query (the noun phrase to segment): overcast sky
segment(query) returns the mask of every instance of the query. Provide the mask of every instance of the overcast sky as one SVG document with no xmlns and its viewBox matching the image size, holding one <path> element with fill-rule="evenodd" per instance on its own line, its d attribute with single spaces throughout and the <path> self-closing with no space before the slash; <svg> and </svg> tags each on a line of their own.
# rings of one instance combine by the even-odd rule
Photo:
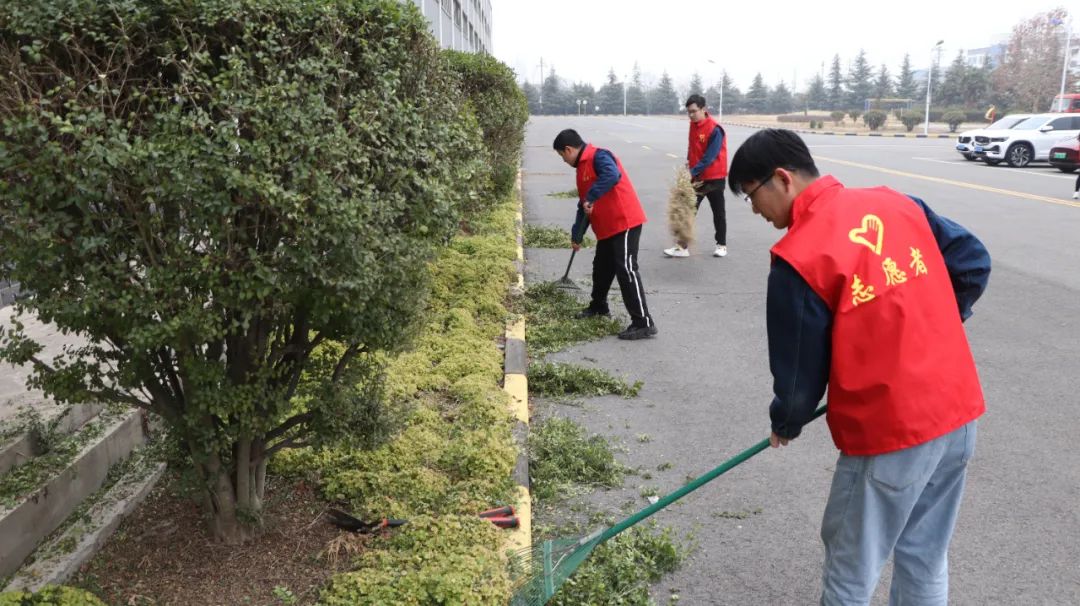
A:
<svg viewBox="0 0 1080 606">
<path fill-rule="evenodd" d="M 541 57 L 547 72 L 552 66 L 564 81 L 585 81 L 599 87 L 612 67 L 621 80 L 638 62 L 646 81 L 656 81 L 665 69 L 673 76 L 677 89 L 685 87 L 694 71 L 701 74 L 707 85 L 717 81 L 723 69 L 744 92 L 759 71 L 770 87 L 782 81 L 803 91 L 810 79 L 824 67 L 826 77 L 834 55 L 839 54 L 844 73 L 861 48 L 876 72 L 884 62 L 894 78 L 906 52 L 910 54 L 913 69 L 923 69 L 929 64 L 932 45 L 943 39 L 942 63 L 947 66 L 960 50 L 984 47 L 1007 38 L 1014 25 L 1038 14 L 1069 3 L 1032 0 L 1021 2 L 969 2 L 910 0 L 891 2 L 843 1 L 805 2 L 669 2 L 630 0 L 492 0 L 493 54 L 513 68 L 521 79 L 539 83 Z M 1072 28 L 1080 29 L 1080 20 Z"/>
</svg>

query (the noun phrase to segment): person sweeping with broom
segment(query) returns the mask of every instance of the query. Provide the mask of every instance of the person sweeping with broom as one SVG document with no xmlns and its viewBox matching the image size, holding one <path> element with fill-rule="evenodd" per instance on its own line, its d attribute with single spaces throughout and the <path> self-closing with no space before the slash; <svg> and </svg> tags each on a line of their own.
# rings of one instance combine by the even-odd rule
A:
<svg viewBox="0 0 1080 606">
<path fill-rule="evenodd" d="M 576 316 L 582 318 L 610 314 L 607 297 L 613 280 L 618 280 L 624 304 L 632 320 L 630 326 L 618 334 L 619 339 L 637 340 L 655 336 L 658 330 L 648 310 L 638 267 L 638 250 L 642 226 L 646 221 L 645 214 L 632 184 L 621 163 L 610 151 L 587 144 L 575 130 L 567 129 L 559 132 L 552 146 L 565 163 L 575 168 L 579 200 L 576 220 L 571 232 L 571 246 L 578 251 L 585 231 L 590 223 L 597 240 L 593 263 L 591 303 Z"/>
<path fill-rule="evenodd" d="M 962 324 L 985 289 L 991 268 L 990 256 L 980 241 L 963 227 L 934 213 L 923 201 L 886 188 L 848 189 L 831 176 L 821 176 L 802 138 L 789 130 L 765 129 L 749 137 L 734 155 L 729 178 L 731 189 L 773 226 L 787 231 L 773 247 L 766 303 L 769 355 L 775 396 L 770 406 L 772 447 L 781 447 L 798 437 L 828 388 L 827 422 L 839 453 L 821 529 L 825 552 L 821 605 L 868 605 L 886 560 L 895 560 L 889 604 L 946 605 L 948 598 L 947 556 L 976 439 L 976 419 L 984 413 L 985 405 L 975 364 Z"/>
<path fill-rule="evenodd" d="M 687 165 L 696 197 L 695 213 L 704 199 L 708 198 L 713 217 L 715 246 L 713 257 L 725 257 L 728 253 L 726 242 L 726 215 L 724 191 L 727 172 L 727 142 L 724 130 L 706 110 L 706 100 L 702 95 L 694 94 L 687 99 L 685 105 L 690 123 L 687 157 Z M 676 245 L 663 251 L 667 257 L 680 258 L 689 256 L 689 242 L 677 238 Z"/>
</svg>

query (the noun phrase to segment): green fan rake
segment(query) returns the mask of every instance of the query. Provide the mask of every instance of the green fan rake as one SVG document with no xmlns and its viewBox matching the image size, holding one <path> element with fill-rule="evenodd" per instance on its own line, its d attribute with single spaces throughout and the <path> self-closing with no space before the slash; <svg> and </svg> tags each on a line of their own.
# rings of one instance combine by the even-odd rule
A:
<svg viewBox="0 0 1080 606">
<path fill-rule="evenodd" d="M 656 502 L 611 527 L 598 530 L 580 539 L 551 539 L 512 554 L 510 560 L 511 574 L 515 580 L 511 606 L 543 606 L 581 565 L 596 547 L 649 517 L 769 447 L 769 439 L 766 438 L 691 482 L 661 498 Z M 811 419 L 815 419 L 825 413 L 827 407 L 823 406 L 816 410 Z"/>
</svg>

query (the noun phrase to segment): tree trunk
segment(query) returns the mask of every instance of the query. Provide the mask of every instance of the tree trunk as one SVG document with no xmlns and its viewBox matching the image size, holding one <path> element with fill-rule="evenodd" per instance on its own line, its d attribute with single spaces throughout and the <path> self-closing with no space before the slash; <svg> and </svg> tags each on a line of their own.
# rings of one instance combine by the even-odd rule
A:
<svg viewBox="0 0 1080 606">
<path fill-rule="evenodd" d="M 252 463 L 252 440 L 240 440 L 233 448 L 232 466 L 226 466 L 217 453 L 205 455 L 205 464 L 197 465 L 205 490 L 204 506 L 206 510 L 209 531 L 215 540 L 228 544 L 240 544 L 256 536 L 261 527 L 265 467 L 264 463 Z"/>
</svg>

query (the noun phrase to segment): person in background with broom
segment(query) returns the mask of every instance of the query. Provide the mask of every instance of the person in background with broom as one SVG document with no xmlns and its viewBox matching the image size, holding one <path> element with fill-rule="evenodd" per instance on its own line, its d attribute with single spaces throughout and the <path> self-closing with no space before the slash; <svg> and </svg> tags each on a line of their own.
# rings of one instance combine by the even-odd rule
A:
<svg viewBox="0 0 1080 606">
<path fill-rule="evenodd" d="M 868 604 L 888 557 L 895 558 L 889 604 L 946 605 L 948 598 L 948 548 L 960 506 L 968 463 L 974 451 L 977 418 L 986 410 L 975 363 L 962 324 L 987 285 L 991 267 L 989 254 L 980 241 L 963 227 L 934 213 L 924 202 L 887 188 L 848 189 L 831 176 L 821 177 L 805 143 L 792 131 L 766 128 L 747 139 L 734 155 L 729 177 L 732 191 L 751 204 L 752 211 L 786 232 L 773 247 L 766 306 L 769 352 L 775 396 L 770 407 L 773 448 L 798 437 L 828 387 L 827 423 L 839 453 L 821 529 L 825 552 L 821 605 Z"/>
<path fill-rule="evenodd" d="M 631 325 L 617 335 L 622 340 L 637 340 L 657 335 L 657 328 L 648 310 L 638 267 L 638 250 L 642 225 L 646 222 L 646 216 L 631 182 L 619 160 L 610 151 L 586 144 L 575 130 L 567 129 L 559 132 L 552 146 L 564 162 L 576 169 L 579 200 L 576 220 L 571 232 L 571 243 L 574 250 L 579 250 L 587 225 L 591 223 L 597 242 L 593 263 L 591 303 L 576 316 L 582 318 L 609 314 L 607 297 L 612 281 L 617 278 L 626 310 L 632 319 Z"/>
<path fill-rule="evenodd" d="M 727 157 L 727 142 L 724 130 L 706 110 L 706 100 L 702 95 L 694 94 L 689 97 L 685 105 L 690 122 L 687 162 L 696 196 L 696 204 L 699 209 L 703 199 L 708 198 L 713 217 L 715 244 L 713 257 L 725 257 L 728 253 L 726 243 L 726 216 L 724 190 L 728 170 Z M 688 242 L 676 242 L 676 246 L 663 250 L 666 257 L 689 257 Z"/>
</svg>

